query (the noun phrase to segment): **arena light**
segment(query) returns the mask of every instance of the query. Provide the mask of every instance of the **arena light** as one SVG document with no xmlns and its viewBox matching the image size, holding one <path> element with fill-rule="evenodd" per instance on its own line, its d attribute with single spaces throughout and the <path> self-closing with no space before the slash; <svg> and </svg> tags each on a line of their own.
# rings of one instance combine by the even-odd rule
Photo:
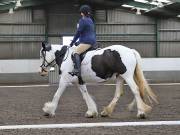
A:
<svg viewBox="0 0 180 135">
<path fill-rule="evenodd" d="M 131 8 L 133 8 L 135 6 L 124 4 L 123 3 L 122 7 Z"/>
<path fill-rule="evenodd" d="M 173 1 L 165 0 L 152 0 L 152 2 L 150 2 L 150 4 L 155 5 L 158 7 L 163 7 L 164 5 L 165 3 L 165 5 L 173 3 L 171 2 Z"/>
<path fill-rule="evenodd" d="M 159 0 L 160 2 L 167 3 L 173 3 L 169 0 Z"/>
<path fill-rule="evenodd" d="M 136 15 L 141 15 L 141 11 L 140 8 L 136 8 L 137 12 L 136 10 Z"/>
<path fill-rule="evenodd" d="M 135 2 L 148 3 L 150 2 L 146 0 L 134 0 Z"/>
<path fill-rule="evenodd" d="M 153 1 L 149 3 L 158 7 L 163 7 L 164 6 L 162 1 L 160 0 L 151 0 Z"/>
<path fill-rule="evenodd" d="M 149 10 L 146 8 L 136 7 L 132 5 L 123 4 L 122 7 L 129 8 L 131 8 L 131 10 L 137 9 L 137 8 L 141 10 L 145 11 Z M 139 12 L 139 11 L 138 10 L 138 12 Z"/>
<path fill-rule="evenodd" d="M 17 0 L 15 7 L 15 9 L 16 9 L 22 6 L 21 1 L 22 0 Z"/>
<path fill-rule="evenodd" d="M 164 6 L 162 2 L 158 0 L 157 3 L 159 4 L 156 6 L 160 7 L 163 7 Z"/>
</svg>

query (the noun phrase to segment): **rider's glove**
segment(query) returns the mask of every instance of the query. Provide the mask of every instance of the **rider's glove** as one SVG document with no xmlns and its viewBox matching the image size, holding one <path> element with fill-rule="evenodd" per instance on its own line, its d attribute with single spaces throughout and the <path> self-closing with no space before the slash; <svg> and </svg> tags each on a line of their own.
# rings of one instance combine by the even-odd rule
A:
<svg viewBox="0 0 180 135">
<path fill-rule="evenodd" d="M 70 45 L 71 48 L 73 46 L 73 42 L 71 42 Z"/>
</svg>

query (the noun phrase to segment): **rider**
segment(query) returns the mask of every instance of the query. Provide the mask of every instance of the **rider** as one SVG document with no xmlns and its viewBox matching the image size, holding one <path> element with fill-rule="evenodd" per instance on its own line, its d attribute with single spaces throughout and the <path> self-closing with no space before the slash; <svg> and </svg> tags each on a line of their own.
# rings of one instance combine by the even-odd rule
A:
<svg viewBox="0 0 180 135">
<path fill-rule="evenodd" d="M 96 41 L 96 35 L 94 25 L 93 19 L 92 21 L 91 16 L 91 10 L 90 6 L 86 5 L 82 5 L 79 10 L 81 15 L 81 18 L 79 20 L 78 27 L 73 39 L 71 43 L 70 42 L 70 46 L 74 46 L 73 45 L 77 40 L 79 37 L 79 44 L 74 51 L 72 56 L 74 64 L 74 70 L 71 72 L 69 73 L 72 75 L 81 76 L 81 65 L 80 54 L 81 54 L 86 51 L 92 47 L 95 47 Z"/>
</svg>

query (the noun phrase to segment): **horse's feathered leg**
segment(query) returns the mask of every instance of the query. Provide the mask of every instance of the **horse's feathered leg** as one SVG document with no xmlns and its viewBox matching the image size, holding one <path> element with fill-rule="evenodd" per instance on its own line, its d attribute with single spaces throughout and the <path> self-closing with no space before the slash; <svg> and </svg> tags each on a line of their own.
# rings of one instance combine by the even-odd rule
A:
<svg viewBox="0 0 180 135">
<path fill-rule="evenodd" d="M 135 98 L 128 104 L 127 108 L 129 111 L 133 111 L 133 110 L 135 107 L 136 102 Z M 136 75 L 134 75 L 134 78 L 135 82 L 138 86 L 140 85 L 138 80 L 137 79 Z M 143 100 L 144 96 L 143 98 L 143 93 L 141 93 L 141 88 L 139 87 L 141 99 L 142 98 Z"/>
<path fill-rule="evenodd" d="M 79 88 L 82 94 L 84 101 L 85 99 L 86 105 L 87 103 L 88 110 L 85 115 L 87 117 L 95 117 L 99 114 L 98 113 L 97 109 L 96 104 L 89 94 L 87 90 L 87 89 L 86 85 L 78 85 Z"/>
<path fill-rule="evenodd" d="M 146 118 L 145 113 L 151 110 L 151 107 L 144 103 L 140 95 L 139 89 L 133 78 L 134 77 L 126 77 L 128 78 L 124 78 L 132 91 L 135 97 L 137 105 L 138 112 L 137 117 L 141 118 L 145 118 L 145 116 Z"/>
<path fill-rule="evenodd" d="M 133 111 L 133 109 L 135 106 L 136 102 L 135 98 L 128 104 L 127 108 L 129 111 Z"/>
<path fill-rule="evenodd" d="M 124 80 L 118 76 L 116 80 L 116 88 L 113 100 L 112 100 L 108 106 L 104 108 L 105 109 L 101 112 L 101 116 L 106 117 L 106 116 L 110 116 L 112 113 L 121 95 L 122 97 L 123 93 Z"/>
<path fill-rule="evenodd" d="M 44 104 L 43 110 L 45 113 L 45 115 L 50 116 L 54 116 L 55 114 L 56 109 L 58 104 L 58 102 L 60 98 L 67 86 L 67 83 L 64 82 L 62 78 L 61 80 L 62 76 L 60 79 L 59 87 L 56 92 L 53 98 L 52 102 L 48 102 Z"/>
</svg>

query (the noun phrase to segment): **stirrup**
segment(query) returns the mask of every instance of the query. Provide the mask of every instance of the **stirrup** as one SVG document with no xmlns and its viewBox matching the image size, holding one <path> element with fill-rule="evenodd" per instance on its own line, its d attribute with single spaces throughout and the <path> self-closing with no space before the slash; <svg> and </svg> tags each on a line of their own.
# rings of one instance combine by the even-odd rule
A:
<svg viewBox="0 0 180 135">
<path fill-rule="evenodd" d="M 72 72 L 68 72 L 70 75 L 75 76 L 75 75 L 79 77 L 80 75 L 79 71 L 77 70 L 73 70 Z"/>
</svg>

